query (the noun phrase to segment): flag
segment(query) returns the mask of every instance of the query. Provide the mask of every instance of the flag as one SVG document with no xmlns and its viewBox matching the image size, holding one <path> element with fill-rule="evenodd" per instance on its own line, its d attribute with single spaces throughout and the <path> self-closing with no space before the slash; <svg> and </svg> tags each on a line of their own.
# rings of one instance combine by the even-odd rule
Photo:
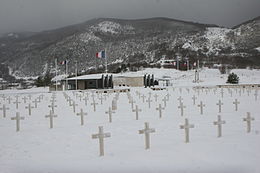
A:
<svg viewBox="0 0 260 173">
<path fill-rule="evenodd" d="M 96 58 L 106 58 L 106 55 L 104 50 L 96 53 Z"/>
<path fill-rule="evenodd" d="M 60 64 L 62 65 L 66 65 L 67 64 L 67 60 L 63 61 L 61 61 Z"/>
</svg>

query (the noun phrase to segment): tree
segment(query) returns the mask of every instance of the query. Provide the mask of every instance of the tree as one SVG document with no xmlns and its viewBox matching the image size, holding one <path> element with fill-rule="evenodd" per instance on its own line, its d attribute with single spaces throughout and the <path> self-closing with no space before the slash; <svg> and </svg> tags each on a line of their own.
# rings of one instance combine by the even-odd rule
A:
<svg viewBox="0 0 260 173">
<path fill-rule="evenodd" d="M 239 80 L 239 77 L 234 73 L 230 73 L 232 74 L 229 74 L 227 81 L 227 83 L 236 84 L 238 84 Z"/>
</svg>

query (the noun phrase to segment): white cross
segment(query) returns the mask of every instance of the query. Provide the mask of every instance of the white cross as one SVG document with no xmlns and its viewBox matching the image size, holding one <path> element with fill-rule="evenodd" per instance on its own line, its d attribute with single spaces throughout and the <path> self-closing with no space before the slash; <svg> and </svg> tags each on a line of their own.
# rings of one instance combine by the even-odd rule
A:
<svg viewBox="0 0 260 173">
<path fill-rule="evenodd" d="M 113 99 L 112 102 L 112 110 L 117 110 L 117 99 Z"/>
<path fill-rule="evenodd" d="M 80 94 L 78 97 L 80 98 L 80 103 L 82 100 L 83 96 Z"/>
<path fill-rule="evenodd" d="M 225 124 L 226 122 L 221 120 L 221 116 L 219 114 L 218 116 L 218 120 L 213 122 L 213 124 L 218 126 L 218 137 L 221 137 L 222 135 L 222 124 Z"/>
<path fill-rule="evenodd" d="M 12 99 L 11 99 L 10 95 L 7 99 L 9 104 L 10 104 Z"/>
<path fill-rule="evenodd" d="M 53 114 L 54 112 L 54 108 L 58 106 L 54 104 L 56 103 L 53 102 L 49 105 L 48 106 L 50 109 L 51 107 Z"/>
<path fill-rule="evenodd" d="M 181 116 L 183 116 L 184 112 L 184 108 L 186 108 L 186 106 L 182 103 L 184 102 L 180 102 L 180 106 L 177 107 L 181 110 Z"/>
<path fill-rule="evenodd" d="M 99 99 L 100 99 L 100 104 L 102 105 L 103 104 L 103 100 L 104 98 L 102 94 L 101 95 Z"/>
<path fill-rule="evenodd" d="M 145 100 L 145 98 L 146 96 L 144 94 L 140 97 L 142 97 L 143 104 Z"/>
<path fill-rule="evenodd" d="M 88 114 L 86 113 L 84 113 L 82 108 L 80 111 L 80 113 L 76 113 L 78 114 L 76 115 L 81 117 L 81 125 L 84 125 L 84 116 Z"/>
<path fill-rule="evenodd" d="M 57 117 L 57 115 L 54 115 L 52 111 L 53 110 L 50 110 L 50 114 L 45 116 L 45 118 L 50 118 L 50 128 L 53 128 L 53 118 Z"/>
<path fill-rule="evenodd" d="M 180 95 L 179 98 L 176 100 L 179 100 L 179 103 L 181 103 L 183 99 Z"/>
<path fill-rule="evenodd" d="M 238 109 L 238 104 L 240 104 L 240 103 L 236 98 L 235 101 L 233 103 L 235 106 L 235 111 L 239 110 Z"/>
<path fill-rule="evenodd" d="M 203 107 L 205 107 L 205 103 L 204 105 L 202 101 L 199 102 L 201 103 L 197 106 L 200 107 L 200 114 L 203 115 Z"/>
<path fill-rule="evenodd" d="M 26 110 L 27 108 L 29 112 L 28 112 L 30 116 L 31 114 L 31 109 L 35 107 L 30 106 L 32 105 L 31 104 L 30 102 L 29 105 L 25 107 Z"/>
<path fill-rule="evenodd" d="M 3 110 L 3 116 L 5 119 L 6 115 L 6 110 L 8 110 L 10 109 L 6 107 L 4 103 L 1 109 L 0 107 L 0 110 Z"/>
<path fill-rule="evenodd" d="M 134 105 L 135 101 L 131 98 L 129 101 L 130 104 L 131 102 L 131 109 L 135 108 L 134 107 Z"/>
<path fill-rule="evenodd" d="M 258 95 L 257 89 L 254 95 L 255 97 L 255 101 L 257 101 Z"/>
<path fill-rule="evenodd" d="M 35 106 L 33 107 L 37 108 L 37 104 L 38 102 L 36 98 L 34 101 L 31 102 L 35 104 Z"/>
<path fill-rule="evenodd" d="M 138 105 L 136 105 L 135 109 L 132 110 L 132 112 L 136 112 L 136 120 L 140 119 L 139 118 L 139 112 L 141 112 L 141 109 L 138 109 Z"/>
<path fill-rule="evenodd" d="M 188 143 L 189 143 L 189 130 L 190 128 L 194 128 L 194 125 L 193 124 L 189 124 L 187 117 L 185 120 L 185 124 L 184 125 L 180 125 L 181 130 L 182 129 L 185 129 L 185 142 Z"/>
<path fill-rule="evenodd" d="M 109 121 L 111 124 L 112 120 L 112 113 L 116 113 L 111 109 L 113 108 L 109 107 L 109 110 L 105 112 L 105 113 L 109 115 Z"/>
<path fill-rule="evenodd" d="M 73 109 L 74 114 L 76 111 L 76 106 L 77 106 L 79 105 L 74 102 L 76 101 L 73 101 L 73 105 L 72 103 Z"/>
<path fill-rule="evenodd" d="M 16 100 L 18 100 L 20 96 L 18 95 L 15 96 Z"/>
<path fill-rule="evenodd" d="M 16 109 L 18 109 L 19 103 L 22 103 L 18 101 L 18 99 L 14 102 L 12 103 L 16 104 Z"/>
<path fill-rule="evenodd" d="M 161 105 L 160 103 L 158 108 L 155 109 L 159 111 L 159 117 L 162 118 L 162 110 L 164 110 L 164 109 Z"/>
<path fill-rule="evenodd" d="M 85 100 L 85 105 L 87 106 L 88 97 L 83 98 L 84 102 Z"/>
<path fill-rule="evenodd" d="M 221 110 L 223 104 L 220 99 L 219 102 L 215 105 L 218 105 L 219 109 L 219 113 L 221 113 L 222 108 Z"/>
<path fill-rule="evenodd" d="M 158 94 L 156 94 L 154 96 L 155 98 L 155 102 L 157 102 Z"/>
<path fill-rule="evenodd" d="M 26 103 L 27 97 L 25 95 L 22 99 L 24 102 L 25 103 Z"/>
<path fill-rule="evenodd" d="M 196 103 L 196 100 L 197 98 L 194 94 L 192 98 L 193 100 L 193 105 L 197 104 Z"/>
<path fill-rule="evenodd" d="M 100 155 L 100 156 L 104 156 L 104 138 L 111 137 L 111 134 L 109 133 L 104 133 L 103 130 L 103 126 L 99 126 L 99 132 L 98 134 L 94 134 L 92 135 L 92 139 L 97 139 L 98 137 L 99 141 Z"/>
<path fill-rule="evenodd" d="M 97 105 L 99 104 L 95 102 L 95 99 L 93 99 L 93 103 L 90 104 L 93 106 L 94 112 L 96 111 L 96 105 Z"/>
<path fill-rule="evenodd" d="M 222 87 L 221 89 L 221 97 L 223 98 L 224 93 L 224 89 Z"/>
<path fill-rule="evenodd" d="M 167 101 L 169 101 L 170 95 L 168 92 L 166 96 L 167 97 Z"/>
<path fill-rule="evenodd" d="M 145 134 L 145 149 L 149 149 L 150 147 L 150 133 L 154 133 L 155 131 L 155 129 L 153 128 L 149 128 L 149 123 L 147 122 L 145 122 L 145 128 L 143 130 L 139 130 L 139 134 Z"/>
<path fill-rule="evenodd" d="M 164 109 L 166 106 L 167 100 L 165 96 L 162 100 L 164 103 Z"/>
<path fill-rule="evenodd" d="M 250 112 L 247 112 L 247 117 L 242 119 L 244 120 L 242 121 L 246 121 L 247 123 L 247 133 L 250 133 L 251 131 L 251 121 L 256 120 L 254 118 L 250 116 Z"/>
<path fill-rule="evenodd" d="M 18 112 L 16 112 L 16 117 L 12 117 L 11 120 L 16 120 L 16 131 L 20 131 L 20 120 L 24 120 L 25 118 L 20 116 L 20 113 Z"/>
<path fill-rule="evenodd" d="M 146 101 L 147 103 L 148 101 L 149 109 L 151 107 L 151 103 L 152 101 L 150 96 Z"/>
</svg>

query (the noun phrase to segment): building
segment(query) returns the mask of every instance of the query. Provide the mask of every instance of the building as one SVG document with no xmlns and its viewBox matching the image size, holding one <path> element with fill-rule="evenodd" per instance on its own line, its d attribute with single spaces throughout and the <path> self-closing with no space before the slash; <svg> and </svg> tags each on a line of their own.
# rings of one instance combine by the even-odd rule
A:
<svg viewBox="0 0 260 173">
<path fill-rule="evenodd" d="M 142 75 L 114 75 L 113 82 L 114 86 L 117 87 L 125 87 L 123 86 L 130 87 L 143 87 L 144 85 L 144 76 Z"/>
</svg>

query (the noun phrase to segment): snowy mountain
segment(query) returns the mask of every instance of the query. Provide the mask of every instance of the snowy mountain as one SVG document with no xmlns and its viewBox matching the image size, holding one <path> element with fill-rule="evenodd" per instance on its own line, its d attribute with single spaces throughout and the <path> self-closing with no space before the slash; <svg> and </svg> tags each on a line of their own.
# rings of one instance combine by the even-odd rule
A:
<svg viewBox="0 0 260 173">
<path fill-rule="evenodd" d="M 188 57 L 192 60 L 200 59 L 212 62 L 229 62 L 241 66 L 260 65 L 260 53 L 256 48 L 260 47 L 260 19 L 259 17 L 231 29 L 223 28 L 214 25 L 210 25 L 188 22 L 165 18 L 158 18 L 134 20 L 108 19 L 107 18 L 95 19 L 80 24 L 54 30 L 37 33 L 20 35 L 15 33 L 9 33 L 0 39 L 0 62 L 9 68 L 13 76 L 36 76 L 48 73 L 54 71 L 54 59 L 58 58 L 58 62 L 65 60 L 69 60 L 70 65 L 69 71 L 74 72 L 74 67 L 77 60 L 80 71 L 85 71 L 94 67 L 98 67 L 103 64 L 103 61 L 95 58 L 95 53 L 104 49 L 107 49 L 108 63 L 112 65 L 109 69 L 113 71 L 115 67 L 124 64 L 135 64 L 155 62 L 159 60 L 164 54 L 168 58 L 175 58 L 178 53 L 183 58 Z M 58 71 L 63 71 L 64 67 L 60 66 Z"/>
</svg>

